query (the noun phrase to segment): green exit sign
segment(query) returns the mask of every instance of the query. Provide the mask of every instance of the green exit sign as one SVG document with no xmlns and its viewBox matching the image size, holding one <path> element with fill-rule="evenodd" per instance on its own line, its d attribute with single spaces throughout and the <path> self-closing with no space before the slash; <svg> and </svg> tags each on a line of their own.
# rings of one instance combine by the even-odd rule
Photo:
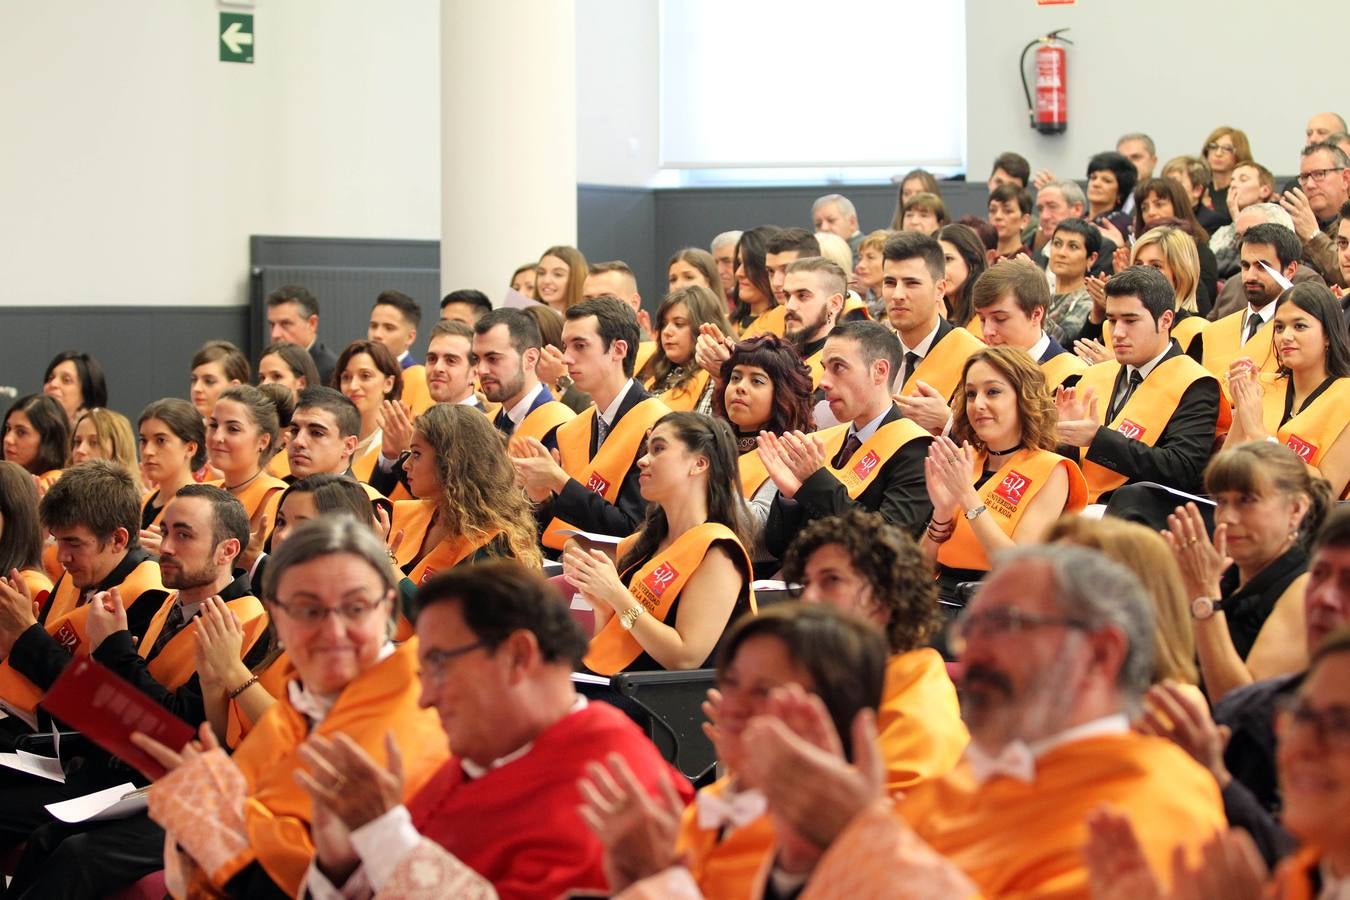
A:
<svg viewBox="0 0 1350 900">
<path fill-rule="evenodd" d="M 240 63 L 254 63 L 254 16 L 250 14 L 219 12 L 218 36 L 220 61 Z"/>
</svg>

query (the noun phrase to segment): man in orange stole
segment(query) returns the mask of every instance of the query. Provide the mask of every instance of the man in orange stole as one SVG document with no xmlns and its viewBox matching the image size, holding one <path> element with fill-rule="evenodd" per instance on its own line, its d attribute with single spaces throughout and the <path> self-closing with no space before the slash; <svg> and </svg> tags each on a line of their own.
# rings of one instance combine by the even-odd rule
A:
<svg viewBox="0 0 1350 900">
<path fill-rule="evenodd" d="M 342 826 L 315 831 L 317 855 L 305 882 L 312 897 L 421 896 L 527 898 L 561 896 L 571 891 L 606 892 L 601 845 L 580 820 L 578 780 L 591 767 L 615 753 L 626 761 L 649 793 L 680 794 L 676 802 L 688 801 L 692 789 L 627 717 L 604 703 L 588 704 L 572 687 L 571 673 L 587 647 L 585 637 L 545 580 L 507 560 L 438 575 L 419 590 L 417 625 L 424 705 L 437 709 L 455 754 L 404 808 L 391 786 L 398 777 L 367 758 L 314 742 L 319 755 L 304 783 L 315 805 Z"/>
<path fill-rule="evenodd" d="M 795 347 L 811 373 L 813 391 L 817 394 L 823 369 L 823 349 L 831 328 L 840 319 L 848 289 L 846 273 L 836 264 L 820 256 L 812 256 L 795 260 L 787 265 L 784 278 L 785 336 Z"/>
<path fill-rule="evenodd" d="M 219 487 L 191 484 L 181 489 L 164 508 L 160 562 L 165 585 L 175 590 L 159 607 L 139 646 L 127 628 L 127 611 L 117 586 L 88 602 L 87 636 L 92 656 L 188 724 L 198 725 L 207 718 L 195 665 L 193 620 L 209 598 L 219 598 L 243 625 L 245 664 L 257 663 L 265 647 L 259 642 L 267 617 L 244 575 L 235 576 L 231 567 L 249 536 L 248 516 L 239 501 Z M 14 896 L 91 896 L 113 891 L 163 867 L 164 831 L 143 815 L 73 826 L 54 819 L 44 805 L 128 782 L 143 782 L 137 773 L 87 743 L 66 738 L 59 747 L 69 777 L 64 785 L 23 775 L 22 784 L 0 786 L 6 800 L 0 815 L 0 846 L 27 842 L 11 891 Z"/>
<path fill-rule="evenodd" d="M 536 371 L 543 347 L 542 337 L 535 319 L 519 310 L 503 308 L 483 314 L 474 326 L 472 360 L 480 387 L 487 399 L 500 407 L 493 420 L 494 426 L 508 439 L 517 434 L 535 438 L 550 450 L 557 449 L 556 431 L 559 426 L 575 417 L 571 409 L 555 399 L 547 387 L 540 382 Z"/>
<path fill-rule="evenodd" d="M 1051 297 L 1045 275 L 1032 263 L 1022 259 L 1006 259 L 998 262 L 979 276 L 972 288 L 971 299 L 982 326 L 983 339 L 989 346 L 1010 346 L 1026 351 L 1041 369 L 1048 387 L 1052 392 L 1061 385 L 1074 386 L 1088 367 L 1086 363 L 1063 346 L 1043 329 Z"/>
</svg>

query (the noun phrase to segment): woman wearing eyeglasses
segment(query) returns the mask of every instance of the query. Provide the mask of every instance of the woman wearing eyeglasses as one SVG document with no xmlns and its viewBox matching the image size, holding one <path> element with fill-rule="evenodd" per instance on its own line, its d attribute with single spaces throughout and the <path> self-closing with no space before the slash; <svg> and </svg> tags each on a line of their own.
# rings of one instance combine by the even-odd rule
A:
<svg viewBox="0 0 1350 900">
<path fill-rule="evenodd" d="M 1226 126 L 1219 126 L 1210 133 L 1203 143 L 1201 155 L 1210 167 L 1212 180 L 1208 188 L 1208 198 L 1206 204 L 1213 214 L 1213 228 L 1231 223 L 1227 200 L 1227 193 L 1235 168 L 1239 163 L 1251 161 L 1252 156 L 1247 136 L 1243 131 Z M 1212 231 L 1212 227 L 1205 225 Z"/>
<path fill-rule="evenodd" d="M 314 854 L 310 799 L 294 778 L 302 766 L 306 738 L 346 736 L 385 767 L 395 746 L 402 759 L 405 803 L 448 757 L 447 744 L 435 711 L 421 708 L 416 642 L 393 645 L 397 575 L 382 544 L 367 524 L 340 516 L 306 523 L 290 535 L 272 560 L 263 591 L 273 622 L 295 672 L 282 695 L 229 758 L 219 751 L 211 729 L 203 727 L 201 750 L 188 749 L 181 755 L 139 734 L 132 739 L 171 771 L 151 789 L 150 816 L 167 830 L 169 890 L 177 896 L 297 896 Z"/>
</svg>

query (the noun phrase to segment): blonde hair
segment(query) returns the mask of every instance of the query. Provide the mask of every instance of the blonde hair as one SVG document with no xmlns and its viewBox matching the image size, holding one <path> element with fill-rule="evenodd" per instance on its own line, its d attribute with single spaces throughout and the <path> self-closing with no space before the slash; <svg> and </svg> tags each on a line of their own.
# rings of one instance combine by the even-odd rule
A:
<svg viewBox="0 0 1350 900">
<path fill-rule="evenodd" d="M 889 229 L 878 229 L 866 235 L 860 244 L 859 249 L 859 254 L 868 249 L 872 249 L 879 253 L 883 251 L 886 242 L 895 232 Z"/>
<path fill-rule="evenodd" d="M 75 434 L 83 420 L 90 419 L 93 423 L 96 437 L 103 458 L 120 464 L 129 472 L 138 491 L 143 490 L 139 475 L 139 468 L 136 449 L 139 444 L 126 417 L 106 408 L 97 407 L 83 411 L 77 416 L 71 432 L 71 445 L 73 450 Z"/>
<path fill-rule="evenodd" d="M 1154 683 L 1171 680 L 1194 685 L 1199 680 L 1195 660 L 1195 644 L 1188 600 L 1176 559 L 1161 536 L 1144 525 L 1115 518 L 1090 519 L 1079 516 L 1063 516 L 1054 524 L 1046 539 L 1049 543 L 1067 543 L 1094 549 L 1130 569 L 1139 579 L 1154 604 Z"/>
<path fill-rule="evenodd" d="M 1189 234 L 1174 226 L 1161 226 L 1149 230 L 1136 240 L 1130 254 L 1130 264 L 1135 265 L 1140 250 L 1151 245 L 1157 245 L 1165 258 L 1175 277 L 1176 309 L 1195 314 L 1199 312 L 1196 297 L 1200 271 L 1198 252 L 1195 241 Z"/>
<path fill-rule="evenodd" d="M 847 241 L 835 234 L 828 232 L 816 232 L 815 237 L 820 247 L 820 256 L 825 258 L 839 265 L 846 275 L 853 271 L 853 256 L 852 251 Z"/>
</svg>

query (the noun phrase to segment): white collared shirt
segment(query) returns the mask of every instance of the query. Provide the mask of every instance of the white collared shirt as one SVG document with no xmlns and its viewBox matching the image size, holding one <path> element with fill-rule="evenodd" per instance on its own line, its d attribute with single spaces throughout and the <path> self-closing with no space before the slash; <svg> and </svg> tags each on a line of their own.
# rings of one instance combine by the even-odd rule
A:
<svg viewBox="0 0 1350 900">
<path fill-rule="evenodd" d="M 1244 345 L 1247 340 L 1247 333 L 1252 317 L 1257 317 L 1261 319 L 1262 325 L 1269 323 L 1273 317 L 1277 303 L 1272 301 L 1261 307 L 1256 309 L 1249 303 L 1242 320 L 1242 329 L 1240 333 L 1240 339 Z"/>
<path fill-rule="evenodd" d="M 1162 352 L 1144 365 L 1140 367 L 1126 365 L 1128 379 L 1128 373 L 1135 371 L 1139 371 L 1142 379 L 1146 379 L 1151 372 L 1159 365 L 1162 360 L 1171 350 L 1171 342 L 1169 342 Z"/>
<path fill-rule="evenodd" d="M 1040 338 L 1027 352 L 1034 362 L 1039 362 L 1049 347 L 1051 338 L 1047 333 L 1043 332 Z"/>
<path fill-rule="evenodd" d="M 619 409 L 628 392 L 634 387 L 635 381 L 630 377 L 606 409 L 598 413 L 608 427 L 612 428 Z"/>
<path fill-rule="evenodd" d="M 540 392 L 546 389 L 543 383 L 538 383 L 534 390 L 529 392 L 516 404 L 507 411 L 507 416 L 513 424 L 513 429 L 519 427 L 529 412 Z"/>
<path fill-rule="evenodd" d="M 406 368 L 406 364 L 411 357 L 410 349 L 406 349 L 397 359 L 399 365 Z"/>
<path fill-rule="evenodd" d="M 857 429 L 850 423 L 849 433 L 856 434 L 861 442 L 865 442 L 871 438 L 880 427 L 884 418 L 891 412 L 889 408 L 875 418 L 867 423 L 862 429 Z"/>
</svg>

